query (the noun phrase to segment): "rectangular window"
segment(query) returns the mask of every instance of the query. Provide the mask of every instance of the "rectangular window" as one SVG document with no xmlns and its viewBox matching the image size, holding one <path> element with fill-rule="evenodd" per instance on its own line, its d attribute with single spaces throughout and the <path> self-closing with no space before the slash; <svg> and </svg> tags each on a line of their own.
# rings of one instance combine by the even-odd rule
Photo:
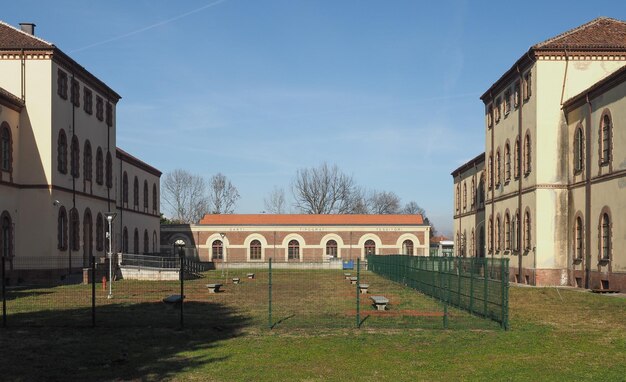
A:
<svg viewBox="0 0 626 382">
<path fill-rule="evenodd" d="M 104 118 L 104 113 L 103 100 L 100 96 L 96 96 L 96 116 L 98 120 L 102 121 Z"/>
<path fill-rule="evenodd" d="M 504 113 L 507 117 L 510 112 L 511 108 L 511 97 L 510 90 L 507 90 L 504 95 Z"/>
<path fill-rule="evenodd" d="M 112 107 L 111 103 L 107 102 L 106 105 L 106 123 L 108 126 L 112 126 Z"/>
<path fill-rule="evenodd" d="M 83 95 L 84 111 L 89 114 L 91 115 L 93 112 L 93 107 L 92 109 L 93 103 L 93 95 L 91 90 L 85 87 L 84 87 L 83 91 Z"/>
<path fill-rule="evenodd" d="M 490 129 L 493 125 L 493 105 L 491 104 L 489 104 L 487 112 L 487 124 Z"/>
<path fill-rule="evenodd" d="M 501 98 L 497 98 L 496 102 L 495 113 L 495 121 L 497 124 L 500 120 L 501 108 L 502 107 L 501 102 Z"/>
<path fill-rule="evenodd" d="M 525 102 L 526 101 L 531 98 L 532 80 L 531 73 L 529 70 L 524 76 L 524 86 L 523 90 L 524 92 L 523 96 Z"/>
<path fill-rule="evenodd" d="M 518 108 L 520 99 L 520 86 L 519 82 L 516 82 L 514 86 L 513 101 L 515 109 L 516 108 Z"/>
<path fill-rule="evenodd" d="M 71 101 L 74 106 L 79 107 L 80 107 L 80 86 L 78 81 L 72 78 L 71 83 Z"/>
<path fill-rule="evenodd" d="M 59 68 L 58 72 L 57 85 L 57 92 L 60 97 L 64 99 L 67 99 L 67 91 L 68 87 L 67 78 L 67 74 L 61 70 Z"/>
</svg>

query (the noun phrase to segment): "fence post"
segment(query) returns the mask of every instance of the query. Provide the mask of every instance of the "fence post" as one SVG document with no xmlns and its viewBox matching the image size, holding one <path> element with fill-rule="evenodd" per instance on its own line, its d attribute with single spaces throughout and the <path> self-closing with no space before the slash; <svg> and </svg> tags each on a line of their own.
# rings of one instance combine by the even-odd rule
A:
<svg viewBox="0 0 626 382">
<path fill-rule="evenodd" d="M 470 313 L 473 313 L 474 287 L 474 259 L 472 256 L 470 259 L 470 302 L 469 306 L 470 310 Z"/>
<path fill-rule="evenodd" d="M 2 317 L 3 327 L 6 327 L 6 296 L 5 291 L 6 287 L 5 266 L 5 257 L 3 253 L 1 260 L 2 258 L 1 272 L 2 282 Z"/>
<path fill-rule="evenodd" d="M 460 258 L 456 258 L 457 266 L 457 294 L 457 306 L 461 308 L 461 275 L 462 271 L 461 260 Z"/>
<path fill-rule="evenodd" d="M 179 250 L 180 268 L 180 295 L 181 299 L 180 308 L 180 328 L 183 329 L 184 327 L 184 302 L 185 298 L 184 293 L 184 252 L 182 248 L 182 246 Z"/>
<path fill-rule="evenodd" d="M 90 258 L 91 264 L 91 272 L 92 300 L 92 327 L 95 327 L 96 303 L 96 294 L 95 277 L 96 279 L 95 272 L 95 256 L 91 254 Z"/>
<path fill-rule="evenodd" d="M 484 317 L 488 317 L 488 286 L 489 285 L 487 275 L 487 263 L 485 258 L 482 258 L 481 260 L 483 264 L 484 287 L 483 308 L 483 313 Z"/>
<path fill-rule="evenodd" d="M 500 261 L 502 279 L 501 277 L 502 285 L 502 302 L 501 300 L 502 308 L 502 327 L 505 331 L 509 329 L 508 314 L 508 276 L 509 274 L 508 259 L 504 259 Z"/>
<path fill-rule="evenodd" d="M 268 325 L 271 330 L 272 328 L 272 258 L 269 258 L 269 285 L 268 310 Z"/>
<path fill-rule="evenodd" d="M 443 319 L 444 329 L 448 329 L 448 306 L 450 298 L 450 275 L 449 266 L 450 262 L 446 257 L 445 262 L 447 270 L 442 276 L 444 276 L 444 282 L 446 289 L 442 294 L 444 305 L 444 317 Z M 445 297 L 443 294 L 445 292 Z"/>
<path fill-rule="evenodd" d="M 360 282 L 360 258 L 361 257 L 357 258 L 357 272 L 356 293 L 356 327 L 360 329 L 360 288 L 359 290 Z"/>
</svg>

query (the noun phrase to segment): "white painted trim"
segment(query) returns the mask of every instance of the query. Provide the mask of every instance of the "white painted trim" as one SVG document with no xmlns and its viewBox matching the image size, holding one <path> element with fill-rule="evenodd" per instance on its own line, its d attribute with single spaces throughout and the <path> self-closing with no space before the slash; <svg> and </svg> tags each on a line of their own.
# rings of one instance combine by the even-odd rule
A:
<svg viewBox="0 0 626 382">
<path fill-rule="evenodd" d="M 291 233 L 285 237 L 282 242 L 282 246 L 284 249 L 284 261 L 288 262 L 288 245 L 289 241 L 296 239 L 299 243 L 299 262 L 303 262 L 303 251 L 306 246 L 306 243 L 304 239 L 301 235 L 295 233 Z"/>
<path fill-rule="evenodd" d="M 382 243 L 381 239 L 376 235 L 371 233 L 368 233 L 363 235 L 359 238 L 358 247 L 360 248 L 360 252 L 361 260 L 365 260 L 365 253 L 364 244 L 366 241 L 371 239 L 375 242 L 376 248 L 377 250 L 383 248 L 393 248 L 393 246 L 383 246 Z"/>
<path fill-rule="evenodd" d="M 208 237 L 205 245 L 206 245 L 209 251 L 209 258 L 212 262 L 213 261 L 212 254 L 212 246 L 213 242 L 217 240 L 221 240 L 223 244 L 223 257 L 222 261 L 227 263 L 227 257 L 228 255 L 227 250 L 230 245 L 227 235 L 222 238 L 222 236 L 218 233 L 214 233 Z"/>
<path fill-rule="evenodd" d="M 244 248 L 246 248 L 246 258 L 248 262 L 265 262 L 265 250 L 268 245 L 267 241 L 265 237 L 259 234 L 254 233 L 249 235 L 248 235 L 244 241 Z M 251 256 L 250 249 L 250 245 L 253 240 L 259 240 L 261 244 L 261 259 L 255 259 L 253 260 L 249 257 Z"/>
</svg>

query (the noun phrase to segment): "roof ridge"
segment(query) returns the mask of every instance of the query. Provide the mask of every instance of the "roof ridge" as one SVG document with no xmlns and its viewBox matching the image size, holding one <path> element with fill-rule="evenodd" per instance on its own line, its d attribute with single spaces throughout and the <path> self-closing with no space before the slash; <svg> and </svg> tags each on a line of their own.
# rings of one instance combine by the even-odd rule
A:
<svg viewBox="0 0 626 382">
<path fill-rule="evenodd" d="M 621 23 L 626 25 L 626 22 L 613 18 L 604 16 L 600 16 L 584 24 L 578 26 L 546 40 L 542 42 L 536 44 L 531 47 L 533 49 L 538 49 L 549 44 L 557 40 L 587 28 L 601 21 L 613 21 Z"/>
<path fill-rule="evenodd" d="M 32 34 L 27 33 L 4 21 L 0 20 L 0 24 L 1 24 L 10 28 L 20 33 L 21 33 L 30 38 L 35 39 L 39 41 L 49 45 L 54 48 L 55 47 L 57 47 L 52 43 L 39 37 Z"/>
</svg>

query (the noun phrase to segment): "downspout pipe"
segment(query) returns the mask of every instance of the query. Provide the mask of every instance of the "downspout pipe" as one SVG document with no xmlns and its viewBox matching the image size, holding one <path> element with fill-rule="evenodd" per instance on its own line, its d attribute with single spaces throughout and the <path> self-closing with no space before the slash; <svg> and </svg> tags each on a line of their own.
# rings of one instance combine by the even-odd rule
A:
<svg viewBox="0 0 626 382">
<path fill-rule="evenodd" d="M 585 176 L 585 247 L 585 288 L 590 289 L 591 263 L 591 193 L 591 129 L 592 104 L 588 92 L 586 95 L 586 103 L 588 107 L 588 113 L 585 125 L 585 170 L 584 168 Z"/>
<path fill-rule="evenodd" d="M 519 102 L 518 117 L 518 132 L 519 144 L 517 145 L 516 152 L 517 160 L 515 164 L 517 170 L 518 180 L 518 213 L 516 217 L 517 221 L 516 227 L 517 233 L 516 241 L 517 240 L 516 246 L 518 253 L 518 282 L 522 283 L 523 277 L 522 271 L 523 261 L 522 240 L 522 218 L 523 214 L 522 207 L 522 174 L 521 163 L 522 161 L 521 150 L 523 143 L 522 135 L 523 117 L 523 102 L 524 104 L 523 95 L 523 77 L 521 69 L 518 64 L 517 68 L 519 85 L 518 104 Z M 533 279 L 533 284 L 536 284 L 536 280 Z"/>
</svg>

